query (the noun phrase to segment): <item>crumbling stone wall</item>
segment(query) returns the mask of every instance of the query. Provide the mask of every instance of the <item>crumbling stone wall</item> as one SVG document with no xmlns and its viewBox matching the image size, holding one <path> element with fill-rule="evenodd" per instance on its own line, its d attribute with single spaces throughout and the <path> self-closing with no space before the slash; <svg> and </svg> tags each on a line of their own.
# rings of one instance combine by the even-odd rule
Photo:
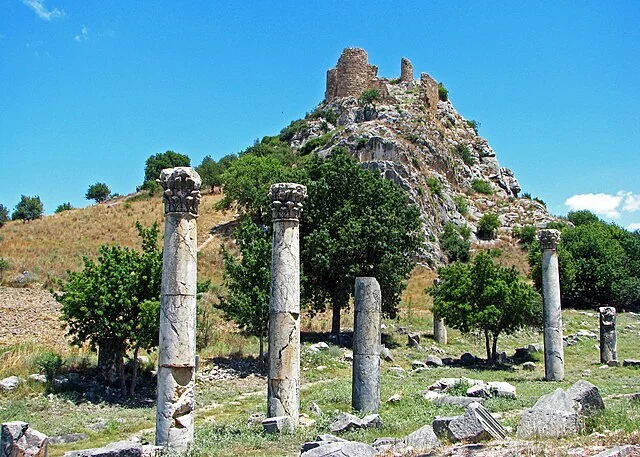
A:
<svg viewBox="0 0 640 457">
<path fill-rule="evenodd" d="M 345 48 L 342 53 L 335 68 L 328 70 L 327 75 L 327 84 L 325 98 L 328 101 L 338 98 L 351 96 L 355 97 L 359 97 L 363 91 L 374 88 L 380 90 L 382 96 L 387 95 L 386 85 L 378 78 L 377 74 L 378 68 L 368 63 L 368 56 L 365 50 L 360 48 Z"/>
<path fill-rule="evenodd" d="M 412 82 L 414 78 L 413 75 L 413 68 L 412 64 L 409 59 L 403 57 L 401 60 L 401 71 L 400 82 Z"/>
<path fill-rule="evenodd" d="M 438 93 L 438 85 L 436 81 L 431 76 L 426 73 L 422 73 L 420 80 L 420 88 L 422 95 L 424 101 L 428 112 L 436 113 L 439 98 Z"/>
</svg>

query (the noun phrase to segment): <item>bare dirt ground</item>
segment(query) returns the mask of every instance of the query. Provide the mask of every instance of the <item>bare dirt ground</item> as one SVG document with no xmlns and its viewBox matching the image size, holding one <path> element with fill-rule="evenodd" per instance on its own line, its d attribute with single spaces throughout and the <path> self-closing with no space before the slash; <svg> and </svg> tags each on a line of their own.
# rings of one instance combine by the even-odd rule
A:
<svg viewBox="0 0 640 457">
<path fill-rule="evenodd" d="M 0 287 L 0 347 L 31 341 L 38 344 L 56 347 L 62 345 L 66 346 L 65 331 L 61 328 L 60 313 L 60 305 L 50 292 L 39 287 L 19 288 Z"/>
</svg>

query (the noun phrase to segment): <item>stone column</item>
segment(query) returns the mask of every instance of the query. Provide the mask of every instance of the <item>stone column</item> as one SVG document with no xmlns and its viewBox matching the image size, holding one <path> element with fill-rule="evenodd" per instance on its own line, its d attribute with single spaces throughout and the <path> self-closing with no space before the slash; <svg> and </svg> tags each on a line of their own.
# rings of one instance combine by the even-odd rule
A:
<svg viewBox="0 0 640 457">
<path fill-rule="evenodd" d="M 414 79 L 413 72 L 413 68 L 412 64 L 409 59 L 403 57 L 401 60 L 401 75 L 400 80 L 403 82 L 412 82 Z"/>
<path fill-rule="evenodd" d="M 562 321 L 557 246 L 560 240 L 560 234 L 558 230 L 547 229 L 539 231 L 538 236 L 542 250 L 542 277 L 543 299 L 544 341 L 545 379 L 551 381 L 564 379 L 564 345 L 562 331 Z"/>
<path fill-rule="evenodd" d="M 299 417 L 300 377 L 300 285 L 299 224 L 299 219 L 302 209 L 302 202 L 306 196 L 306 186 L 294 183 L 279 183 L 271 186 L 269 196 L 271 202 L 273 225 L 273 237 L 268 340 L 269 348 L 268 395 L 268 417 L 289 416 L 293 425 L 297 425 Z"/>
<path fill-rule="evenodd" d="M 599 307 L 600 325 L 600 358 L 602 363 L 607 363 L 617 361 L 617 348 L 616 325 L 616 309 L 613 307 Z"/>
<path fill-rule="evenodd" d="M 380 404 L 380 367 L 381 333 L 381 293 L 379 284 L 374 277 L 358 277 L 355 282 L 355 302 L 353 348 L 352 395 L 352 407 L 357 410 L 369 413 L 378 413 Z"/>
<path fill-rule="evenodd" d="M 201 177 L 191 168 L 185 166 L 162 170 L 158 181 L 164 190 L 163 196 L 165 215 L 163 266 L 161 296 L 156 426 L 156 445 L 165 446 L 178 451 L 184 451 L 192 445 L 194 437 L 195 376 L 196 354 L 195 340 L 196 322 L 197 250 L 197 219 L 200 196 Z"/>
<path fill-rule="evenodd" d="M 433 317 L 434 319 L 434 339 L 438 344 L 446 345 L 448 341 L 447 336 L 447 332 L 445 324 L 445 320 L 435 313 Z"/>
</svg>

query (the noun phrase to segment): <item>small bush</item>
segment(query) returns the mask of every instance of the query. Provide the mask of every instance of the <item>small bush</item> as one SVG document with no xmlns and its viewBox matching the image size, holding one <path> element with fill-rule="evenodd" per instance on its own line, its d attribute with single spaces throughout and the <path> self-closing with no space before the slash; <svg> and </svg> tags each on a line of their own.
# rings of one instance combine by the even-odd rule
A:
<svg viewBox="0 0 640 457">
<path fill-rule="evenodd" d="M 359 104 L 364 105 L 371 105 L 375 102 L 381 99 L 380 91 L 377 88 L 368 89 L 363 91 L 358 99 Z"/>
<path fill-rule="evenodd" d="M 389 79 L 389 84 L 394 85 L 396 85 L 400 83 L 401 82 L 401 78 L 394 78 L 390 80 Z"/>
<path fill-rule="evenodd" d="M 481 124 L 478 121 L 474 120 L 466 120 L 467 126 L 473 129 L 475 134 L 478 135 L 478 130 Z"/>
<path fill-rule="evenodd" d="M 307 128 L 308 126 L 307 122 L 302 119 L 292 121 L 289 125 L 280 131 L 279 138 L 281 141 L 289 143 L 297 133 Z"/>
<path fill-rule="evenodd" d="M 335 126 L 338 120 L 338 115 L 333 110 L 329 109 L 320 109 L 318 108 L 312 112 L 309 116 L 311 119 L 315 119 L 322 118 Z"/>
<path fill-rule="evenodd" d="M 4 258 L 0 258 L 0 285 L 3 281 L 5 272 L 9 269 L 10 265 L 8 261 Z"/>
<path fill-rule="evenodd" d="M 439 100 L 443 101 L 447 101 L 448 99 L 448 91 L 444 86 L 442 83 L 438 83 L 438 92 Z"/>
<path fill-rule="evenodd" d="M 472 189 L 476 192 L 482 194 L 488 195 L 492 195 L 493 194 L 493 190 L 489 182 L 482 180 L 477 179 L 472 182 Z"/>
<path fill-rule="evenodd" d="M 356 148 L 358 150 L 364 149 L 365 148 L 368 141 L 366 138 L 359 138 L 357 143 Z"/>
<path fill-rule="evenodd" d="M 44 373 L 46 377 L 48 382 L 52 382 L 55 377 L 59 372 L 63 364 L 63 359 L 56 353 L 51 351 L 41 354 L 36 360 L 37 365 L 39 366 Z"/>
<path fill-rule="evenodd" d="M 437 196 L 441 196 L 442 190 L 442 185 L 439 179 L 438 180 L 435 176 L 431 176 L 426 179 L 426 182 L 432 194 Z"/>
<path fill-rule="evenodd" d="M 461 215 L 466 216 L 468 213 L 468 205 L 466 199 L 462 196 L 454 196 L 452 199 L 453 201 L 456 206 L 456 208 Z"/>
<path fill-rule="evenodd" d="M 444 231 L 440 239 L 440 245 L 450 262 L 460 261 L 465 262 L 469 260 L 471 243 L 469 241 L 471 234 L 471 232 L 468 226 L 458 227 L 449 221 L 445 226 Z"/>
<path fill-rule="evenodd" d="M 153 180 L 149 180 L 144 182 L 142 186 L 140 186 L 139 190 L 145 191 L 147 192 L 149 196 L 154 196 L 160 193 L 161 189 L 160 185 L 157 181 Z"/>
<path fill-rule="evenodd" d="M 531 225 L 527 225 L 520 227 L 514 227 L 512 231 L 514 237 L 521 243 L 527 245 L 535 242 L 537 234 L 537 230 L 535 226 Z"/>
<path fill-rule="evenodd" d="M 535 197 L 534 196 L 533 201 L 535 201 L 541 204 L 546 208 L 546 203 L 541 199 L 537 197 Z"/>
<path fill-rule="evenodd" d="M 327 133 L 325 134 L 311 139 L 306 142 L 300 149 L 300 155 L 306 155 L 321 147 L 325 146 L 329 141 L 331 137 L 331 133 Z"/>
<path fill-rule="evenodd" d="M 0 205 L 0 227 L 1 227 L 10 219 L 9 216 L 9 212 L 8 208 L 1 204 Z"/>
<path fill-rule="evenodd" d="M 475 160 L 468 146 L 463 144 L 458 144 L 456 147 L 456 152 L 467 166 L 472 166 L 475 164 Z"/>
<path fill-rule="evenodd" d="M 531 200 L 532 198 L 531 194 L 527 192 L 525 193 L 523 193 L 521 197 L 522 199 L 526 199 Z"/>
<path fill-rule="evenodd" d="M 478 229 L 477 233 L 479 238 L 486 239 L 491 239 L 495 238 L 495 234 L 496 230 L 500 227 L 500 223 L 499 219 L 497 215 L 493 213 L 487 213 L 480 218 L 478 225 Z"/>
<path fill-rule="evenodd" d="M 55 209 L 55 213 L 61 213 L 61 212 L 70 210 L 74 209 L 70 202 L 67 202 L 60 205 Z"/>
</svg>

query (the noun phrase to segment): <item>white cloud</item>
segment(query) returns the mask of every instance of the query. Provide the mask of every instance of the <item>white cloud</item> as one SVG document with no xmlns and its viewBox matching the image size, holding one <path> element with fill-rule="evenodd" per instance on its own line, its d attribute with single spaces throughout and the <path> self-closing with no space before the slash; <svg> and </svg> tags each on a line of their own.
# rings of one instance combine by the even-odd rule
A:
<svg viewBox="0 0 640 457">
<path fill-rule="evenodd" d="M 64 11 L 54 8 L 52 10 L 48 10 L 44 4 L 44 0 L 22 0 L 23 3 L 30 8 L 42 19 L 49 21 L 56 18 L 61 17 L 65 15 Z"/>
<path fill-rule="evenodd" d="M 88 38 L 88 29 L 87 27 L 83 25 L 81 28 L 80 34 L 74 36 L 75 41 L 79 42 L 86 41 Z"/>
<path fill-rule="evenodd" d="M 574 195 L 566 200 L 564 204 L 572 210 L 589 210 L 597 214 L 608 218 L 615 219 L 621 217 L 618 208 L 623 199 L 623 195 L 619 192 L 617 195 L 613 195 L 601 193 L 595 194 L 591 193 Z"/>
<path fill-rule="evenodd" d="M 640 211 L 640 194 L 634 194 L 631 192 L 626 192 L 624 195 L 624 203 L 622 209 L 625 211 L 631 212 Z"/>
<path fill-rule="evenodd" d="M 640 230 L 640 223 L 631 223 L 633 224 L 629 224 L 628 229 L 632 231 L 639 230 Z"/>
</svg>

